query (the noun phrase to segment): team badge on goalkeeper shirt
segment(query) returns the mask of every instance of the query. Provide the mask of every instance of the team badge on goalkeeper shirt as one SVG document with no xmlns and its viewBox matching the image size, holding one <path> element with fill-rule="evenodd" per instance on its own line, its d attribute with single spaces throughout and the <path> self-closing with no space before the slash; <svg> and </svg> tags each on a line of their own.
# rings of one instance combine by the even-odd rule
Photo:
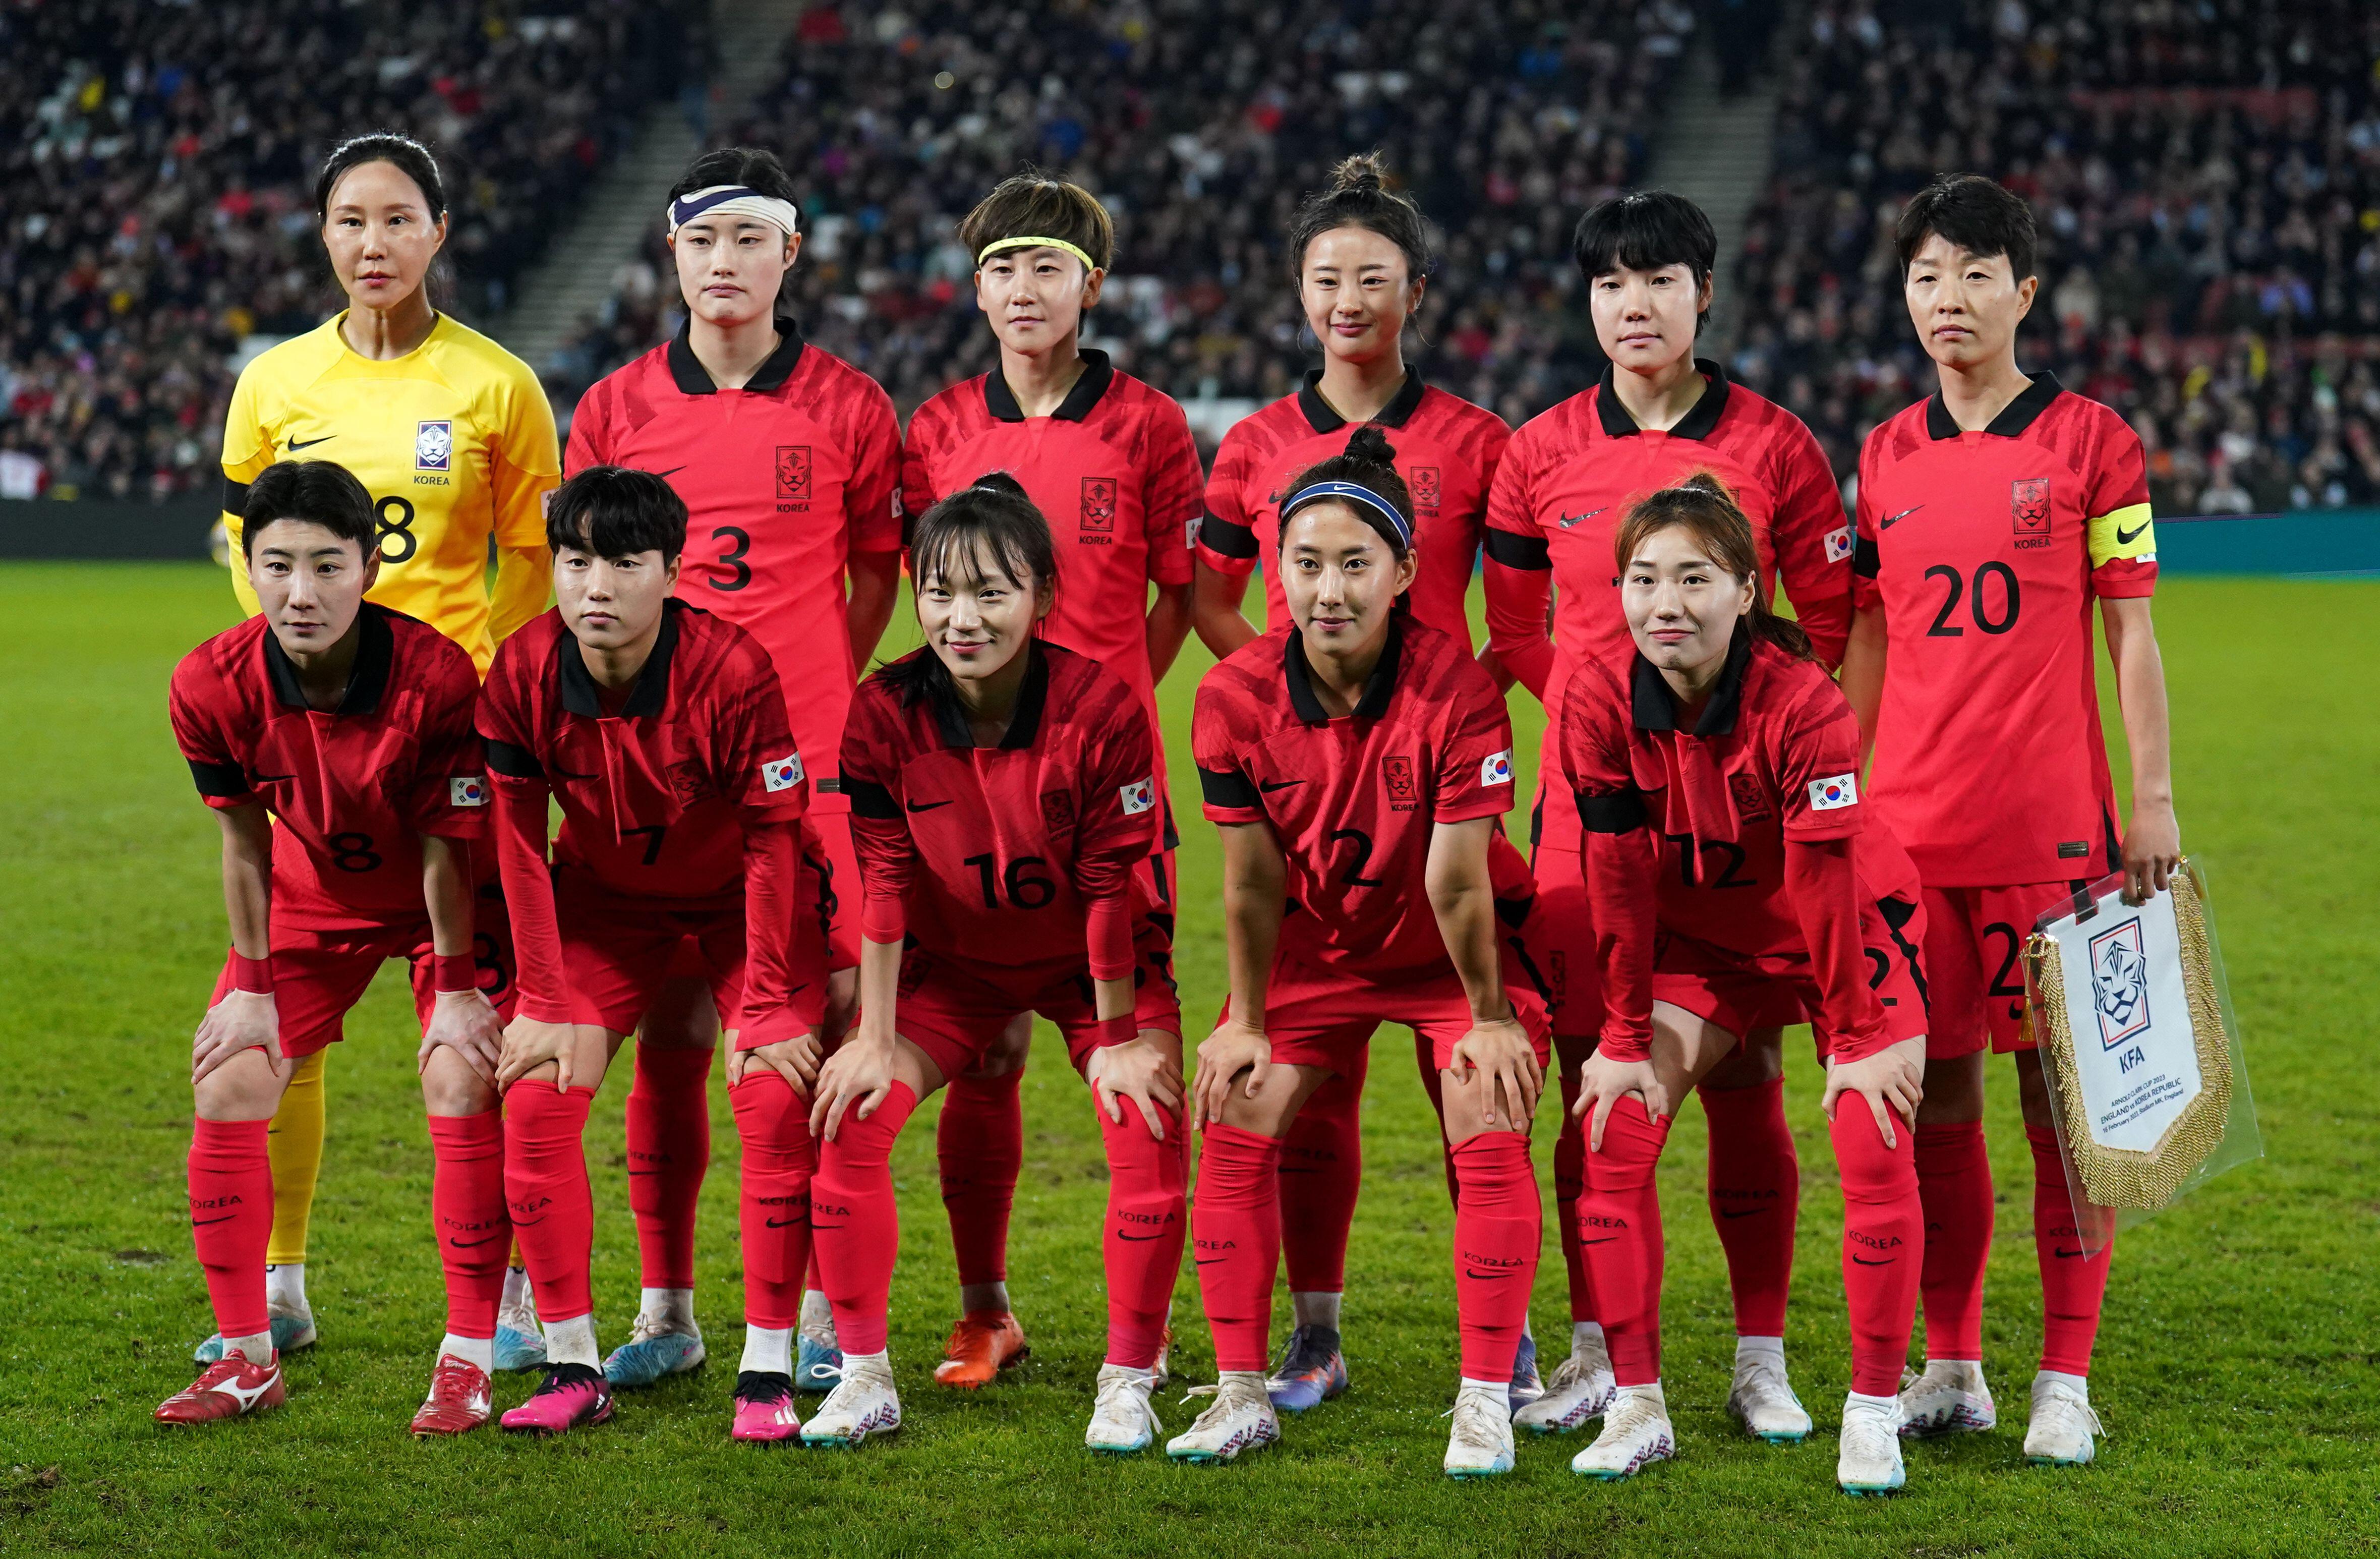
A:
<svg viewBox="0 0 2380 1559">
<path fill-rule="evenodd" d="M 1848 773 L 1841 775 L 1809 782 L 1807 788 L 1812 810 L 1836 810 L 1855 805 L 1858 800 L 1855 776 Z"/>
<path fill-rule="evenodd" d="M 800 783 L 805 775 L 804 766 L 800 755 L 796 752 L 780 759 L 765 762 L 761 768 L 765 788 L 770 794 L 785 790 Z"/>
<path fill-rule="evenodd" d="M 1482 786 L 1510 785 L 1512 779 L 1512 754 L 1510 749 L 1493 754 L 1482 761 L 1479 782 Z"/>
<path fill-rule="evenodd" d="M 484 776 L 480 775 L 450 776 L 450 805 L 458 808 L 476 808 L 485 806 L 487 799 L 487 789 Z"/>
<path fill-rule="evenodd" d="M 416 447 L 416 469 L 427 471 L 445 471 L 450 469 L 453 447 L 453 424 L 451 420 L 422 420 L 418 422 Z"/>
<path fill-rule="evenodd" d="M 1153 775 L 1120 787 L 1118 792 L 1123 813 L 1127 816 L 1137 815 L 1152 810 L 1155 805 Z"/>
</svg>

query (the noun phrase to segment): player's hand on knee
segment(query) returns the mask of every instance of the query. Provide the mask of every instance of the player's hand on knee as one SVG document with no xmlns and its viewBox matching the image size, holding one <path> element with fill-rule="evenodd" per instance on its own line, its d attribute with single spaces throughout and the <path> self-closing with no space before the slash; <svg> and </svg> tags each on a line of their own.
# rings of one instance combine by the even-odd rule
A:
<svg viewBox="0 0 2380 1559">
<path fill-rule="evenodd" d="M 1162 1141 L 1165 1135 L 1161 1112 L 1180 1107 L 1183 1082 L 1173 1059 L 1151 1036 L 1158 1031 L 1143 1030 L 1134 1041 L 1094 1050 L 1085 1064 L 1085 1078 L 1092 1086 L 1099 1107 L 1117 1125 L 1128 1124 L 1122 1101 L 1133 1100 L 1152 1137 Z"/>
<path fill-rule="evenodd" d="M 1482 1104 L 1484 1124 L 1497 1127 L 1499 1093 L 1512 1114 L 1510 1124 L 1517 1127 L 1532 1116 L 1544 1087 L 1544 1074 L 1525 1028 L 1514 1017 L 1475 1023 L 1453 1048 L 1450 1056 L 1449 1068 L 1462 1074 L 1486 1073 L 1488 1084 Z"/>
<path fill-rule="evenodd" d="M 896 1050 L 894 1041 L 860 1037 L 845 1042 L 818 1071 L 811 1117 L 812 1134 L 834 1141 L 847 1111 L 856 1107 L 856 1120 L 866 1120 L 888 1096 L 894 1078 Z"/>
<path fill-rule="evenodd" d="M 1913 1122 L 1922 1099 L 1925 1053 L 1924 1036 L 1898 1041 L 1881 1051 L 1856 1060 L 1830 1058 L 1821 1110 L 1832 1121 L 1843 1094 L 1855 1093 L 1864 1101 L 1888 1148 L 1897 1146 L 1897 1133 L 1892 1115 L 1897 1113 L 1902 1121 Z"/>
<path fill-rule="evenodd" d="M 417 1058 L 417 1072 L 426 1072 L 432 1052 L 442 1045 L 455 1050 L 478 1078 L 493 1087 L 502 1056 L 505 1030 L 494 1008 L 480 991 L 438 992 Z"/>
<path fill-rule="evenodd" d="M 501 1091 L 548 1062 L 556 1065 L 555 1087 L 559 1091 L 569 1089 L 576 1047 L 576 1029 L 572 1024 L 545 1022 L 517 1015 L 504 1032 L 495 1081 Z"/>
<path fill-rule="evenodd" d="M 1252 1099 L 1262 1086 L 1270 1067 L 1269 1042 L 1264 1031 L 1235 1018 L 1227 1018 L 1199 1045 L 1194 1095 L 1196 1106 L 1193 1127 L 1201 1128 L 1209 1122 L 1220 1123 L 1223 1107 L 1232 1084 L 1242 1071 L 1249 1073 L 1245 1094 Z"/>
<path fill-rule="evenodd" d="M 2171 801 L 2143 805 L 2136 802 L 2122 845 L 2122 862 L 2126 877 L 2125 902 L 2139 905 L 2155 893 L 2166 891 L 2181 858 L 2178 822 Z"/>
<path fill-rule="evenodd" d="M 278 1041 L 277 1006 L 271 993 L 233 991 L 207 1011 L 194 1036 L 192 1079 L 194 1086 L 243 1050 L 255 1047 L 263 1050 L 269 1066 L 276 1078 L 285 1078 L 289 1069 Z"/>
<path fill-rule="evenodd" d="M 1580 1090 L 1572 1114 L 1586 1119 L 1589 1151 L 1599 1151 L 1609 1114 L 1622 1099 L 1633 1092 L 1640 1097 L 1649 1116 L 1666 1116 L 1670 1112 L 1667 1091 L 1649 1058 L 1639 1061 L 1621 1061 L 1599 1050 L 1580 1066 Z"/>
<path fill-rule="evenodd" d="M 737 1048 L 734 1033 L 727 1035 L 729 1052 L 726 1066 L 727 1081 L 732 1088 L 757 1068 L 773 1071 L 782 1076 L 798 1096 L 810 1099 L 820 1070 L 820 1042 L 816 1033 L 806 1033 L 783 1041 L 747 1049 Z"/>
</svg>

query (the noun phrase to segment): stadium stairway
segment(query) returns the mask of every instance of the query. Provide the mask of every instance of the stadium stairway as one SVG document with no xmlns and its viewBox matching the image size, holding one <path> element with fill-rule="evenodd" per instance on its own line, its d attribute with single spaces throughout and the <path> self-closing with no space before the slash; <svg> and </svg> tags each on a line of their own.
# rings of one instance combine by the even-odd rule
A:
<svg viewBox="0 0 2380 1559">
<path fill-rule="evenodd" d="M 1694 200 L 1712 218 L 1721 259 L 1719 284 L 1701 354 L 1723 359 L 1732 342 L 1734 302 L 1729 285 L 1736 257 L 1742 253 L 1745 221 L 1769 178 L 1779 86 L 1773 70 L 1759 74 L 1747 88 L 1730 96 L 1722 91 L 1719 64 L 1706 30 L 1702 30 L 1682 66 L 1676 90 L 1647 173 L 1646 187 L 1670 190 Z"/>
<path fill-rule="evenodd" d="M 632 144 L 590 188 L 576 219 L 518 288 L 518 301 L 493 327 L 505 347 L 540 371 L 582 319 L 593 313 L 614 294 L 619 268 L 636 259 L 646 235 L 660 222 L 667 190 L 702 146 L 675 100 L 654 104 Z M 719 66 L 709 85 L 714 112 L 732 115 L 770 84 L 779 69 L 781 44 L 791 33 L 809 0 L 716 0 Z"/>
</svg>

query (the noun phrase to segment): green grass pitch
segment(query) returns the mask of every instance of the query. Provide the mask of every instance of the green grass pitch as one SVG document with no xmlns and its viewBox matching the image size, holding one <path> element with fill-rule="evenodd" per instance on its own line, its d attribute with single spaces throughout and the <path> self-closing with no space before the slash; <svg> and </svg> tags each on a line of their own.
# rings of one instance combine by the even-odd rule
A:
<svg viewBox="0 0 2380 1559">
<path fill-rule="evenodd" d="M 1663 1175 L 1670 1242 L 1666 1379 L 1682 1442 L 1677 1461 L 1620 1487 L 1585 1484 L 1565 1469 L 1576 1439 L 1524 1440 L 1514 1477 L 1456 1486 L 1438 1474 L 1456 1354 L 1447 1204 L 1429 1119 L 1402 1029 L 1385 1033 L 1365 1117 L 1368 1175 L 1352 1255 L 1346 1325 L 1355 1389 L 1241 1466 L 1210 1469 L 1095 1459 L 1080 1444 L 1103 1327 L 1097 1238 L 1103 1168 L 1085 1092 L 1045 1034 L 1026 1082 L 1027 1160 L 1014 1230 L 1012 1286 L 1035 1354 L 992 1389 L 962 1397 L 928 1379 L 955 1299 L 926 1117 L 910 1128 L 894 1163 L 905 1224 L 892 1343 L 909 1420 L 900 1435 L 852 1454 L 752 1451 L 724 1436 L 739 1330 L 732 1116 L 716 1096 L 714 1167 L 703 1201 L 699 1307 L 716 1362 L 699 1375 L 624 1399 L 616 1424 L 546 1444 L 485 1432 L 458 1443 L 416 1444 L 406 1433 L 443 1317 L 427 1208 L 431 1163 L 411 1066 L 417 1038 L 393 978 L 375 987 L 330 1066 L 331 1125 L 309 1276 L 325 1342 L 292 1362 L 286 1410 L 199 1432 L 159 1430 L 149 1411 L 190 1378 L 189 1345 L 211 1327 L 182 1207 L 188 1041 L 225 944 L 214 839 L 167 733 L 163 690 L 176 658 L 235 615 L 222 576 L 194 565 L 0 567 L 6 846 L 0 847 L 0 1549 L 17 1553 L 544 1553 L 2222 1554 L 2369 1552 L 2380 1544 L 2380 1090 L 2370 1058 L 2380 902 L 2371 786 L 2380 760 L 2371 670 L 2380 664 L 2380 588 L 2367 582 L 2176 579 L 2157 603 L 2175 701 L 2178 789 L 2186 846 L 2206 859 L 2269 1152 L 2123 1239 L 2110 1291 L 2094 1395 L 2109 1427 L 2095 1468 L 2058 1473 L 2022 1464 L 2021 1422 L 2039 1335 L 2026 1157 L 2007 1067 L 1995 1070 L 1990 1133 L 2002 1211 L 1988 1293 L 1987 1367 L 2006 1419 L 1996 1434 L 1913 1449 L 1905 1495 L 1849 1502 L 1831 1484 L 1848 1345 L 1835 1248 L 1840 1214 L 1807 1045 L 1790 1041 L 1789 1102 L 1805 1171 L 1790 1351 L 1819 1431 L 1798 1449 L 1742 1441 L 1723 1417 L 1730 1342 L 1723 1269 L 1702 1202 L 1703 1122 L 1689 1105 Z M 1187 710 L 1205 656 L 1193 644 L 1165 687 L 1183 833 L 1181 978 L 1194 1037 L 1222 991 L 1214 845 L 1187 786 Z M 608 1083 L 593 1126 L 599 1316 L 607 1346 L 625 1340 L 637 1285 L 621 1153 L 622 1077 Z M 1212 1358 L 1188 1273 L 1176 1295 L 1178 1374 L 1210 1380 Z M 1551 1362 L 1567 1333 L 1551 1225 L 1534 1317 Z M 1536 705 L 1514 696 L 1524 757 L 1536 743 Z"/>
</svg>

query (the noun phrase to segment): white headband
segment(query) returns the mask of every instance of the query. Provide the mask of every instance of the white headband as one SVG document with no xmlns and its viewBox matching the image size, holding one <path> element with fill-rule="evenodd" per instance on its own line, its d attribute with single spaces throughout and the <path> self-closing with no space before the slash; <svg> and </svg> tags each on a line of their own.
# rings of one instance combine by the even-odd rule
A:
<svg viewBox="0 0 2380 1559">
<path fill-rule="evenodd" d="M 666 214 L 672 238 L 686 223 L 707 214 L 752 216 L 779 227 L 790 238 L 798 233 L 798 211 L 792 202 L 761 194 L 747 186 L 722 185 L 698 189 L 671 201 Z"/>
</svg>

